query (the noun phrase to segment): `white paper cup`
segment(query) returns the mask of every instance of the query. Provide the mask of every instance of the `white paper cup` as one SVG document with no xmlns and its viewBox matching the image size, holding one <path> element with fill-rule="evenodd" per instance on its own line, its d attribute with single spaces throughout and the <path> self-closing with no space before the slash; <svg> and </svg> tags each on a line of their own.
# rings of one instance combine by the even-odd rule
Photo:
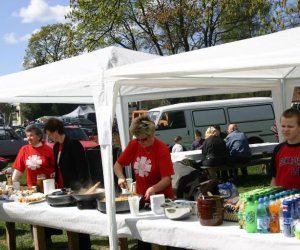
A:
<svg viewBox="0 0 300 250">
<path fill-rule="evenodd" d="M 20 190 L 20 182 L 19 181 L 15 181 L 14 183 L 13 181 L 13 189 L 16 190 Z"/>
<path fill-rule="evenodd" d="M 151 209 L 153 213 L 158 215 L 163 214 L 164 214 L 164 209 L 160 206 L 165 203 L 165 198 L 164 194 L 158 194 L 156 195 L 151 195 L 150 197 Z"/>
<path fill-rule="evenodd" d="M 133 179 L 131 178 L 127 178 L 126 181 L 128 188 L 128 189 L 131 194 L 132 190 L 132 187 Z"/>
<path fill-rule="evenodd" d="M 55 192 L 55 180 L 53 179 L 45 179 L 47 180 L 43 180 L 43 184 L 44 194 L 49 194 L 53 192 L 54 190 Z"/>
<path fill-rule="evenodd" d="M 128 196 L 128 199 L 130 210 L 131 215 L 136 216 L 140 215 L 139 214 L 139 205 L 140 197 L 138 196 Z"/>
</svg>

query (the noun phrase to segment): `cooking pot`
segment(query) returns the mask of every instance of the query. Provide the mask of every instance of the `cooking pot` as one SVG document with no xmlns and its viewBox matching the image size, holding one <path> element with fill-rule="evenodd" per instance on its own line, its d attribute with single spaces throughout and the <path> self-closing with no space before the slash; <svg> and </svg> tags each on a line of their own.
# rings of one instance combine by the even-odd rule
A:
<svg viewBox="0 0 300 250">
<path fill-rule="evenodd" d="M 64 206 L 71 206 L 76 205 L 76 201 L 72 196 L 70 193 L 70 190 L 66 189 L 62 189 L 51 193 L 46 196 L 47 203 L 51 206 L 57 207 Z"/>
<path fill-rule="evenodd" d="M 123 194 L 118 196 L 117 196 L 115 200 L 116 213 L 118 213 L 129 212 L 130 210 L 128 199 L 129 194 Z M 101 212 L 106 213 L 106 203 L 105 199 L 97 199 L 97 209 Z M 140 209 L 143 208 L 144 204 L 144 201 L 143 196 L 140 200 Z"/>
<path fill-rule="evenodd" d="M 97 188 L 95 191 L 95 192 L 87 194 L 85 193 L 76 192 L 72 192 L 71 195 L 77 202 L 80 201 L 90 201 L 98 199 L 103 199 L 105 196 L 105 190 L 102 188 Z"/>
</svg>

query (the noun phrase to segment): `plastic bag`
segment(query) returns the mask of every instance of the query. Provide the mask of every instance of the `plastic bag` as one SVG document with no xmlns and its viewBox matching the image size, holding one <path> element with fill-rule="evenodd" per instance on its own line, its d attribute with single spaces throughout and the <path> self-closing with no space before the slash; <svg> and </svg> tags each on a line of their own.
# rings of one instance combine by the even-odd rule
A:
<svg viewBox="0 0 300 250">
<path fill-rule="evenodd" d="M 229 182 L 224 183 L 220 184 L 219 183 L 218 187 L 220 195 L 225 199 L 223 200 L 227 200 L 231 198 L 235 197 L 239 195 L 238 191 L 236 187 L 233 183 Z"/>
</svg>

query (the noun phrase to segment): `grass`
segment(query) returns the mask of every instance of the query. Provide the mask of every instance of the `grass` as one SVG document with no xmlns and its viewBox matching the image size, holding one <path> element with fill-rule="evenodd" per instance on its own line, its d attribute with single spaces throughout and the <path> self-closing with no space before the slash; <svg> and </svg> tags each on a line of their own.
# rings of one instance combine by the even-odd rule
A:
<svg viewBox="0 0 300 250">
<path fill-rule="evenodd" d="M 270 182 L 270 178 L 265 174 L 263 168 L 259 166 L 248 167 L 248 177 L 244 178 L 239 175 L 237 179 L 234 183 L 237 187 L 239 192 L 245 192 L 259 187 L 268 186 Z M 24 250 L 34 250 L 33 243 L 30 228 L 28 224 L 16 223 L 16 235 L 17 249 Z M 65 230 L 62 235 L 56 235 L 52 236 L 53 246 L 50 250 L 63 250 L 67 249 L 67 236 Z M 92 249 L 103 250 L 109 248 L 109 244 L 108 237 L 92 236 L 91 237 Z M 5 241 L 6 237 L 5 232 L 5 222 L 0 221 L 0 250 L 3 250 L 7 249 L 6 243 Z M 136 240 L 129 238 L 128 241 L 129 245 L 129 249 L 136 244 Z M 24 183 L 24 178 L 21 183 Z"/>
</svg>

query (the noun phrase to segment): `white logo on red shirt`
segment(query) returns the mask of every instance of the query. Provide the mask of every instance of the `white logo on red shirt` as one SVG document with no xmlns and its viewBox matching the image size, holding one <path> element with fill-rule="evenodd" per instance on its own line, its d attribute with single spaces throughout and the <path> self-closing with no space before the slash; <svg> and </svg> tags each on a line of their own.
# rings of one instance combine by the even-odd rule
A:
<svg viewBox="0 0 300 250">
<path fill-rule="evenodd" d="M 149 173 L 151 170 L 152 165 L 151 164 L 151 160 L 144 156 L 140 156 L 142 157 L 137 157 L 136 162 L 134 164 L 134 169 L 135 173 L 139 175 L 140 177 L 144 177 L 149 175 Z"/>
<path fill-rule="evenodd" d="M 31 169 L 32 170 L 36 170 L 36 169 L 41 167 L 42 161 L 42 160 L 39 155 L 32 155 L 27 157 L 29 158 L 26 161 L 26 163 L 27 167 Z"/>
</svg>

